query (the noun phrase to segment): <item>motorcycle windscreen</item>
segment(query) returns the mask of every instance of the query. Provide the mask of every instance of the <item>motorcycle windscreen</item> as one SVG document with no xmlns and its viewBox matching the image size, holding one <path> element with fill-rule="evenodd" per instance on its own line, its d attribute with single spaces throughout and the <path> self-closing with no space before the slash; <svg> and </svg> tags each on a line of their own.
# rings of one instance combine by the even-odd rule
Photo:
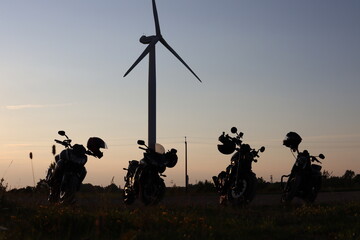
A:
<svg viewBox="0 0 360 240">
<path fill-rule="evenodd" d="M 155 145 L 155 152 L 160 154 L 164 154 L 165 153 L 165 149 L 161 144 L 157 143 Z"/>
</svg>

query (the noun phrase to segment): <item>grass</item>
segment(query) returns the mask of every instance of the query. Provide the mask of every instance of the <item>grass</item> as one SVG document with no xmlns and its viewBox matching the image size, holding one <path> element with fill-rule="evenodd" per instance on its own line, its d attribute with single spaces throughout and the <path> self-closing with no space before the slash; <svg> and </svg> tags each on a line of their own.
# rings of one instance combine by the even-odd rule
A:
<svg viewBox="0 0 360 240">
<path fill-rule="evenodd" d="M 0 239 L 159 239 L 240 239 L 244 240 L 269 239 L 284 239 L 288 240 L 313 239 L 319 240 L 326 239 L 360 239 L 360 202 L 350 202 L 338 204 L 292 205 L 286 207 L 281 205 L 267 206 L 254 206 L 250 205 L 245 208 L 222 207 L 214 205 L 163 205 L 147 207 L 140 205 L 129 207 L 124 206 L 120 201 L 118 194 L 104 193 L 102 194 L 86 194 L 79 196 L 79 204 L 74 207 L 67 207 L 50 205 L 45 202 L 46 196 L 41 194 L 6 196 L 1 202 L 0 209 Z"/>
</svg>

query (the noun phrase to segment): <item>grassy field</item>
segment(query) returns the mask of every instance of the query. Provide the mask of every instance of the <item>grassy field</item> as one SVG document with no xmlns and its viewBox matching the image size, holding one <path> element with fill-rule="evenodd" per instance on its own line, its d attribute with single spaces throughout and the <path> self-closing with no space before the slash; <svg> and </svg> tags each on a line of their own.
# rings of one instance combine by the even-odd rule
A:
<svg viewBox="0 0 360 240">
<path fill-rule="evenodd" d="M 172 239 L 253 239 L 289 239 L 293 240 L 314 239 L 318 240 L 325 239 L 360 239 L 360 202 L 354 202 L 305 205 L 294 204 L 286 207 L 280 205 L 268 206 L 250 205 L 245 208 L 221 207 L 216 205 L 168 204 L 161 204 L 157 206 L 145 207 L 139 204 L 127 208 L 121 203 L 119 194 L 110 193 L 94 194 L 80 194 L 77 206 L 67 207 L 50 205 L 46 203 L 46 194 L 18 194 L 9 196 L 5 194 L 0 200 L 0 239 Z"/>
</svg>

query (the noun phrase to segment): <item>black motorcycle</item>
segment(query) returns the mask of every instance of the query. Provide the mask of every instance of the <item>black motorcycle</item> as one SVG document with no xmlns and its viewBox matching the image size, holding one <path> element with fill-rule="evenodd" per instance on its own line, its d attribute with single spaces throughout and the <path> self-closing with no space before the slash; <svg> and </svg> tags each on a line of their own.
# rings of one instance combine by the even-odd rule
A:
<svg viewBox="0 0 360 240">
<path fill-rule="evenodd" d="M 231 133 L 235 134 L 235 137 L 231 137 L 227 134 L 223 133 L 219 138 L 219 142 L 223 143 L 218 145 L 218 150 L 223 154 L 231 154 L 236 151 L 231 158 L 231 162 L 225 171 L 220 172 L 217 176 L 213 176 L 214 184 L 220 196 L 219 204 L 225 204 L 229 202 L 235 206 L 240 205 L 244 205 L 251 202 L 255 196 L 257 181 L 256 174 L 252 170 L 252 162 L 257 162 L 259 152 L 264 152 L 265 148 L 264 146 L 257 150 L 253 149 L 247 144 L 243 144 L 241 139 L 243 136 L 243 132 L 237 133 L 237 127 L 231 128 Z"/>
<path fill-rule="evenodd" d="M 324 159 L 325 157 L 322 153 L 317 156 L 311 156 L 307 150 L 302 151 L 304 152 L 299 152 L 298 147 L 302 139 L 297 133 L 293 132 L 289 132 L 286 136 L 285 140 L 283 141 L 283 145 L 290 148 L 295 160 L 295 162 L 289 175 L 283 175 L 281 178 L 282 195 L 281 200 L 283 203 L 287 203 L 292 202 L 293 198 L 297 197 L 309 203 L 313 203 L 315 200 L 321 187 L 322 181 L 321 166 L 312 162 L 322 163 L 316 158 Z M 285 182 L 284 178 L 287 178 L 286 184 Z M 296 152 L 297 156 L 294 155 L 294 152 Z"/>
<path fill-rule="evenodd" d="M 68 138 L 64 131 L 59 131 L 58 134 L 67 138 L 63 141 L 54 139 L 55 142 L 64 146 L 66 148 L 61 153 L 55 156 L 55 161 L 49 167 L 47 172 L 46 181 L 50 188 L 50 193 L 48 199 L 49 202 L 53 203 L 68 204 L 76 203 L 75 194 L 79 189 L 87 173 L 85 166 L 87 159 L 87 155 L 93 156 L 100 159 L 103 155 L 99 148 L 107 148 L 106 143 L 101 139 L 97 137 L 90 137 L 87 143 L 87 150 L 83 145 L 77 144 L 71 145 L 72 140 Z M 53 146 L 53 154 L 55 155 L 55 146 Z"/>
<path fill-rule="evenodd" d="M 156 144 L 155 150 L 148 147 L 143 140 L 137 140 L 140 149 L 144 150 L 144 158 L 139 161 L 135 160 L 129 161 L 129 165 L 128 168 L 124 168 L 127 172 L 126 176 L 124 177 L 125 183 L 123 194 L 123 202 L 128 205 L 133 203 L 138 198 L 146 205 L 154 205 L 161 201 L 165 193 L 165 189 L 166 189 L 164 181 L 161 177 L 166 177 L 163 173 L 167 167 L 171 168 L 175 166 L 178 160 L 176 148 L 165 153 L 165 149 L 160 144 Z"/>
</svg>

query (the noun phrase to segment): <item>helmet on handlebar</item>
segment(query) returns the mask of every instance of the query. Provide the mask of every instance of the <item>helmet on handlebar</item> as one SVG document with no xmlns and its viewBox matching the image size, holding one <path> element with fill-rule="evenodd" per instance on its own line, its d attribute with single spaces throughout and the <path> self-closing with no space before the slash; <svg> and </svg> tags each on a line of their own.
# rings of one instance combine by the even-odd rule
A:
<svg viewBox="0 0 360 240">
<path fill-rule="evenodd" d="M 297 150 L 300 143 L 301 143 L 302 139 L 299 134 L 298 134 L 295 132 L 288 132 L 284 140 L 283 141 L 283 145 L 290 148 L 291 150 L 295 151 Z"/>
<path fill-rule="evenodd" d="M 87 148 L 94 154 L 94 156 L 98 157 L 100 159 L 103 155 L 103 154 L 100 150 L 100 148 L 108 149 L 106 144 L 101 138 L 95 137 L 90 137 L 88 140 L 87 144 Z"/>
<path fill-rule="evenodd" d="M 222 144 L 218 144 L 217 147 L 219 151 L 223 154 L 231 154 L 235 151 L 236 145 L 234 142 L 229 139 L 222 139 Z"/>
</svg>

